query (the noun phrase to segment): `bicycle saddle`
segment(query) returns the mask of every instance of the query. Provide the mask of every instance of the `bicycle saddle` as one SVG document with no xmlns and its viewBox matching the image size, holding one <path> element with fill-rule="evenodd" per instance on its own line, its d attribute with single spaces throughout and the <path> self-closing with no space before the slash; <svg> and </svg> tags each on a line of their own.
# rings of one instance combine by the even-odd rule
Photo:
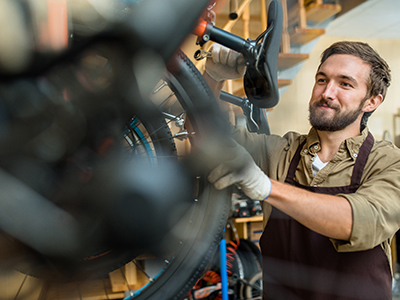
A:
<svg viewBox="0 0 400 300">
<path fill-rule="evenodd" d="M 279 92 L 277 75 L 278 65 L 278 58 L 282 31 L 283 15 L 281 3 L 277 0 L 273 0 L 269 6 L 268 11 L 268 16 L 267 29 L 257 40 L 262 37 L 262 41 L 257 45 L 255 50 L 257 54 L 256 63 L 248 65 L 244 78 L 244 87 L 246 95 L 251 103 L 261 108 L 272 108 L 279 102 Z"/>
</svg>

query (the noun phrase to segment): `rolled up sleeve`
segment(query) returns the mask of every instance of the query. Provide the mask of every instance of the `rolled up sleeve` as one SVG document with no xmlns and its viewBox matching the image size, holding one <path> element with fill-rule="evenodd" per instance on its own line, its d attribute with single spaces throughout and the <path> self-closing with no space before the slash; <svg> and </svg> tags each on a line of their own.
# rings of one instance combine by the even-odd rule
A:
<svg viewBox="0 0 400 300">
<path fill-rule="evenodd" d="M 355 193 L 338 195 L 347 199 L 352 207 L 353 217 L 353 226 L 350 240 L 346 242 L 342 241 L 332 240 L 337 251 L 342 252 L 367 250 L 373 248 L 378 245 L 389 241 L 400 227 L 400 162 L 398 149 L 392 153 L 379 157 L 372 157 L 375 164 L 367 169 L 367 175 L 360 187 Z"/>
</svg>

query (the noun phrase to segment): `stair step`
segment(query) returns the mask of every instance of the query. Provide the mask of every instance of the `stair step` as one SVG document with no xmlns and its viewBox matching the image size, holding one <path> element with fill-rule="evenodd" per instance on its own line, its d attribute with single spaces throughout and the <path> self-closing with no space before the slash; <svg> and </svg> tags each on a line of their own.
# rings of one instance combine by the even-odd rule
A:
<svg viewBox="0 0 400 300">
<path fill-rule="evenodd" d="M 292 84 L 292 80 L 290 79 L 278 79 L 278 84 L 279 88 L 281 88 Z"/>
<path fill-rule="evenodd" d="M 342 8 L 340 4 L 324 3 L 319 3 L 320 1 L 305 1 L 305 20 L 308 26 L 314 26 L 326 20 L 340 12 Z M 288 28 L 292 28 L 295 26 L 299 26 L 300 20 L 300 8 L 297 0 L 288 0 Z"/>
<path fill-rule="evenodd" d="M 341 5 L 337 4 L 322 4 L 312 3 L 306 7 L 306 14 L 307 22 L 308 22 L 313 26 L 318 24 L 326 20 L 335 15 L 341 11 Z"/>
<path fill-rule="evenodd" d="M 290 36 L 290 41 L 291 45 L 303 45 L 325 34 L 325 29 L 315 28 L 302 28 L 296 27 L 289 32 Z"/>
<path fill-rule="evenodd" d="M 309 58 L 309 54 L 301 53 L 279 53 L 278 64 L 278 69 L 281 70 L 290 68 L 300 63 Z"/>
</svg>

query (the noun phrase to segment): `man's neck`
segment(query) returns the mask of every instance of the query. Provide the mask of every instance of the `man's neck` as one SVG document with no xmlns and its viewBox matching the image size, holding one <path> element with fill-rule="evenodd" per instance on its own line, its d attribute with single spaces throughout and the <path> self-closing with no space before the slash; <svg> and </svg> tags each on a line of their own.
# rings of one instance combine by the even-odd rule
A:
<svg viewBox="0 0 400 300">
<path fill-rule="evenodd" d="M 321 149 L 318 153 L 319 158 L 323 162 L 327 162 L 331 160 L 335 155 L 338 151 L 343 141 L 349 138 L 354 137 L 360 135 L 360 129 L 353 129 L 347 128 L 344 130 L 331 132 L 327 131 L 319 131 L 317 130 L 319 137 L 321 145 Z"/>
</svg>

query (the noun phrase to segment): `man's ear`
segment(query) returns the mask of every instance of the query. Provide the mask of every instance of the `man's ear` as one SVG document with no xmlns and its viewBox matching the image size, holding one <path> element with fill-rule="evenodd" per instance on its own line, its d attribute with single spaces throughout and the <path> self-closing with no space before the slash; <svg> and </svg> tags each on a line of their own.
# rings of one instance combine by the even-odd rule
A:
<svg viewBox="0 0 400 300">
<path fill-rule="evenodd" d="M 363 112 L 370 112 L 375 110 L 383 101 L 383 97 L 381 94 L 377 94 L 379 95 L 373 96 L 365 101 L 364 105 Z"/>
</svg>

